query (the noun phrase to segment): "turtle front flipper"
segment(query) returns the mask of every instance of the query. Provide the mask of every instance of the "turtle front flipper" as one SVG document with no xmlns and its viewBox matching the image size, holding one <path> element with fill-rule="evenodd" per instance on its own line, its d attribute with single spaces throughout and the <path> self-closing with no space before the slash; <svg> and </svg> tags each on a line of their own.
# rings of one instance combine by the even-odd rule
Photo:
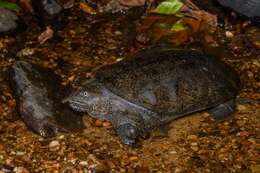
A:
<svg viewBox="0 0 260 173">
<path fill-rule="evenodd" d="M 213 118 L 219 121 L 222 121 L 223 120 L 234 112 L 236 107 L 235 100 L 233 99 L 231 100 L 230 100 L 226 102 L 221 104 L 216 107 L 213 108 L 208 111 Z"/>
<path fill-rule="evenodd" d="M 46 119 L 38 120 L 34 120 L 34 122 L 32 123 L 28 123 L 28 121 L 25 121 L 25 122 L 31 130 L 32 130 L 38 134 L 43 137 L 52 137 L 56 135 L 60 130 L 58 126 L 53 120 L 49 118 L 44 118 Z"/>
<path fill-rule="evenodd" d="M 116 131 L 120 138 L 122 142 L 123 143 L 127 145 L 133 146 L 135 145 L 140 134 L 140 133 L 139 129 L 135 126 L 129 123 L 125 124 L 123 124 L 117 127 Z"/>
<path fill-rule="evenodd" d="M 137 143 L 139 136 L 142 135 L 143 131 L 144 131 L 145 127 L 144 121 L 138 109 L 136 109 L 130 105 L 129 105 L 125 102 L 121 102 L 120 104 L 118 101 L 119 106 L 112 109 L 115 109 L 111 111 L 111 118 L 110 120 L 122 143 L 127 144 L 125 145 L 135 146 Z M 114 98 L 114 103 L 118 102 Z"/>
</svg>

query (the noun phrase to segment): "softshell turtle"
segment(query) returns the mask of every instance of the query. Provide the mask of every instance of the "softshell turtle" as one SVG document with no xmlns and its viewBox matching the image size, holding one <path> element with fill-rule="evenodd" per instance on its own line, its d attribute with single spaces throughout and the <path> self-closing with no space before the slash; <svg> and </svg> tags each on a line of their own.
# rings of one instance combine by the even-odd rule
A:
<svg viewBox="0 0 260 173">
<path fill-rule="evenodd" d="M 61 101 L 65 96 L 67 92 L 65 88 L 60 85 L 61 81 L 59 77 L 49 70 L 40 67 L 24 61 L 16 61 L 12 66 L 10 70 L 10 81 L 16 101 L 17 105 L 17 109 L 23 120 L 30 129 L 44 137 L 50 137 L 55 135 L 59 131 L 75 131 L 83 129 L 83 124 L 80 116 L 74 112 L 65 105 L 62 104 Z"/>
<path fill-rule="evenodd" d="M 241 14 L 248 17 L 253 18 L 259 18 L 260 16 L 260 1 L 258 0 L 218 0 L 219 3 L 224 6 L 228 7 Z"/>
<path fill-rule="evenodd" d="M 213 56 L 204 54 L 200 52 L 192 50 L 179 50 L 171 47 L 155 46 L 140 52 L 133 58 L 103 67 L 96 71 L 95 77 L 89 80 L 85 81 L 80 89 L 72 93 L 64 102 L 68 102 L 71 107 L 77 111 L 86 112 L 93 117 L 110 121 L 120 137 L 123 143 L 131 145 L 135 143 L 139 136 L 159 126 L 169 122 L 175 119 L 191 113 L 204 110 L 209 109 L 212 116 L 217 119 L 222 119 L 234 112 L 235 108 L 235 104 L 234 100 L 239 90 L 239 78 L 234 70 L 220 60 Z"/>
</svg>

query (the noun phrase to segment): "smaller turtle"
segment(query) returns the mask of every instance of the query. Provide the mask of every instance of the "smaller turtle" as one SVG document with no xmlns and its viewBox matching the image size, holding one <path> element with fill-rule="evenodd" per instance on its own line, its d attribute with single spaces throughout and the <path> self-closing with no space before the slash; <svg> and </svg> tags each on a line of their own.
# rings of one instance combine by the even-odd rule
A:
<svg viewBox="0 0 260 173">
<path fill-rule="evenodd" d="M 10 70 L 10 81 L 16 101 L 17 105 L 17 109 L 23 120 L 28 127 L 38 134 L 44 137 L 50 137 L 55 135 L 59 131 L 77 131 L 82 129 L 83 125 L 81 117 L 60 102 L 61 99 L 63 99 L 66 93 L 66 89 L 61 86 L 59 77 L 50 71 L 24 61 L 18 61 L 13 64 Z"/>
<path fill-rule="evenodd" d="M 94 78 L 84 82 L 80 89 L 74 92 L 62 102 L 68 102 L 71 107 L 77 111 L 86 112 L 93 117 L 110 121 L 124 144 L 134 145 L 139 136 L 148 132 L 173 120 L 198 111 L 208 110 L 213 117 L 219 120 L 223 119 L 235 111 L 235 99 L 239 89 L 239 78 L 235 71 L 225 63 L 213 56 L 192 50 L 178 50 L 171 47 L 159 46 L 155 46 L 140 52 L 133 58 L 103 67 L 96 71 Z"/>
</svg>

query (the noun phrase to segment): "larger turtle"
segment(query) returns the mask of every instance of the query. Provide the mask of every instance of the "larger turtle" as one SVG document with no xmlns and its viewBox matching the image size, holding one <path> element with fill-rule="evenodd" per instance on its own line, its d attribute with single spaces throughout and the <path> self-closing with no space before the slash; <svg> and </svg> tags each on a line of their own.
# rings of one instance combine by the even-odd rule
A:
<svg viewBox="0 0 260 173">
<path fill-rule="evenodd" d="M 239 78 L 235 71 L 216 57 L 204 54 L 198 51 L 190 50 L 178 50 L 171 47 L 155 46 L 140 52 L 133 58 L 103 67 L 96 71 L 95 77 L 85 82 L 80 89 L 72 93 L 64 102 L 68 102 L 71 107 L 77 111 L 86 112 L 93 117 L 110 121 L 120 137 L 123 143 L 130 145 L 134 144 L 140 135 L 157 127 L 173 120 L 198 111 L 209 109 L 212 116 L 217 119 L 222 119 L 234 112 L 235 108 L 235 104 L 234 100 L 239 90 Z"/>
</svg>

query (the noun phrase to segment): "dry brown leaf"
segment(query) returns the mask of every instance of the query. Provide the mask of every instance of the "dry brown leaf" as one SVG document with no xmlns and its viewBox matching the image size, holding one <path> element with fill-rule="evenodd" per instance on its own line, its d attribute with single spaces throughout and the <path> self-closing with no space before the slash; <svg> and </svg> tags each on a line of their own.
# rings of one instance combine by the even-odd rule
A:
<svg viewBox="0 0 260 173">
<path fill-rule="evenodd" d="M 92 14 L 97 14 L 96 10 L 88 5 L 88 4 L 84 2 L 80 2 L 79 6 L 81 10 L 85 12 L 86 13 L 91 14 L 94 15 Z"/>
</svg>

